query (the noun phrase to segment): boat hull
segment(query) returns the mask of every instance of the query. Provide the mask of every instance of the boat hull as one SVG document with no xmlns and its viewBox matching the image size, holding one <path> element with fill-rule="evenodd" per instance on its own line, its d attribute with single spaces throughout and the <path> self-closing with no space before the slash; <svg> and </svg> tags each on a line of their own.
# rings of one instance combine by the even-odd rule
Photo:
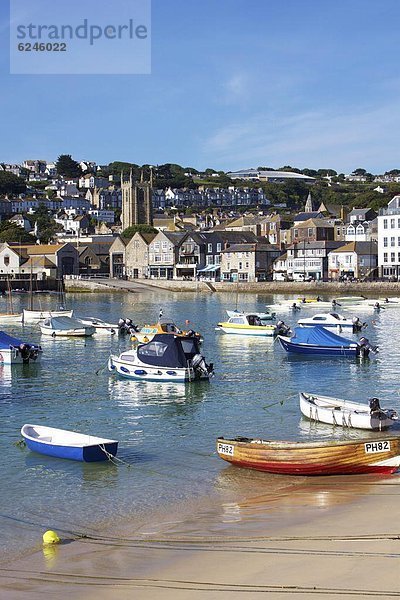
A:
<svg viewBox="0 0 400 600">
<path fill-rule="evenodd" d="M 271 442 L 258 439 L 254 440 L 243 438 L 232 440 L 217 438 L 217 451 L 220 458 L 237 466 L 272 473 L 292 475 L 327 475 L 377 473 L 393 473 L 400 467 L 400 438 L 395 437 L 334 442 Z"/>
<path fill-rule="evenodd" d="M 22 315 L 22 321 L 25 323 L 33 322 L 37 322 L 48 318 L 64 316 L 71 317 L 73 316 L 73 310 L 69 310 L 41 311 L 30 310 L 24 309 Z"/>
<path fill-rule="evenodd" d="M 219 323 L 218 326 L 224 333 L 228 334 L 245 335 L 266 337 L 270 337 L 274 336 L 276 330 L 275 326 L 256 326 L 236 325 L 225 323 Z"/>
<path fill-rule="evenodd" d="M 284 350 L 291 353 L 314 356 L 327 356 L 350 357 L 355 357 L 359 355 L 358 346 L 356 345 L 348 347 L 339 347 L 317 346 L 302 344 L 297 344 L 292 342 L 287 338 L 283 336 L 278 336 L 279 341 Z"/>
<path fill-rule="evenodd" d="M 379 415 L 371 412 L 369 406 L 358 403 L 322 396 L 312 396 L 311 394 L 299 393 L 300 410 L 304 417 L 310 420 L 326 424 L 351 428 L 379 431 L 386 429 L 392 425 L 397 419 L 397 414 L 393 411 L 395 418 L 389 418 L 383 409 Z"/>
<path fill-rule="evenodd" d="M 108 460 L 111 457 L 116 456 L 118 448 L 118 441 L 105 439 L 63 430 L 40 426 L 24 425 L 20 431 L 27 445 L 30 450 L 44 455 L 83 462 L 96 462 Z M 35 432 L 35 427 L 40 433 L 40 437 L 35 438 L 32 434 Z M 70 442 L 68 444 L 68 438 L 70 438 Z"/>
<path fill-rule="evenodd" d="M 0 349 L 0 364 L 8 365 L 25 364 L 37 364 L 41 362 L 41 358 L 42 350 L 38 351 L 33 357 L 23 358 L 20 352 L 16 349 Z"/>
<path fill-rule="evenodd" d="M 209 380 L 209 376 L 200 377 L 196 377 L 194 370 L 190 368 L 158 367 L 154 367 L 149 365 L 130 363 L 120 361 L 118 357 L 111 355 L 108 364 L 109 371 L 114 372 L 125 378 L 136 380 L 171 382 L 185 383 L 200 379 Z"/>
<path fill-rule="evenodd" d="M 85 327 L 76 329 L 64 330 L 59 330 L 42 326 L 41 327 L 41 331 L 42 335 L 54 337 L 88 337 L 93 335 L 96 331 L 95 327 L 89 326 Z"/>
</svg>

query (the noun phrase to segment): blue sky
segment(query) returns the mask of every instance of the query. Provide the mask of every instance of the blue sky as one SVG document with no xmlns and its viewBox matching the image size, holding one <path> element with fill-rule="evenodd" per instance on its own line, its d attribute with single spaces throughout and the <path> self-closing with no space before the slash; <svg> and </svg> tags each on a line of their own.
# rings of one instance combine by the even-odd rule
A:
<svg viewBox="0 0 400 600">
<path fill-rule="evenodd" d="M 400 89 L 400 1 L 393 0 L 152 0 L 152 71 L 150 75 L 9 75 L 8 9 L 4 0 L 0 4 L 0 162 L 20 162 L 27 158 L 56 159 L 59 154 L 68 153 L 78 160 L 84 159 L 106 164 L 114 160 L 156 164 L 172 162 L 201 169 L 209 167 L 226 170 L 249 167 L 290 165 L 302 168 L 330 168 L 347 173 L 360 166 L 376 174 L 400 166 L 400 104 L 398 100 Z M 85 0 L 63 0 L 72 8 Z"/>
</svg>

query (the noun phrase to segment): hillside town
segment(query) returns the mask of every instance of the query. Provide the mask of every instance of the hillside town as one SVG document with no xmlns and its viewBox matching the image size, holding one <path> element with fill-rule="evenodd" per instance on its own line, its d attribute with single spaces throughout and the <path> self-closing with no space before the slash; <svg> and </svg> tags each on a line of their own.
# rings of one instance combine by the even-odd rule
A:
<svg viewBox="0 0 400 600">
<path fill-rule="evenodd" d="M 118 163 L 121 168 L 112 174 L 92 161 L 75 162 L 69 155 L 61 155 L 58 161 L 26 160 L 20 165 L 0 163 L 0 241 L 0 279 L 58 279 L 64 276 L 84 277 L 105 276 L 128 279 L 191 280 L 236 282 L 291 281 L 370 281 L 380 279 L 398 281 L 400 265 L 400 193 L 390 193 L 386 186 L 396 186 L 400 180 L 400 171 L 374 176 L 359 168 L 349 175 L 339 175 L 334 171 L 251 169 L 222 173 L 210 169 L 203 173 L 191 169 L 182 173 L 186 181 L 196 181 L 196 185 L 160 187 L 162 169 Z M 382 198 L 380 204 L 346 206 L 340 202 L 341 195 L 339 186 L 368 184 L 374 196 Z M 318 181 L 329 193 L 329 203 L 322 200 L 317 188 Z M 277 199 L 282 189 L 289 189 L 284 201 Z"/>
</svg>

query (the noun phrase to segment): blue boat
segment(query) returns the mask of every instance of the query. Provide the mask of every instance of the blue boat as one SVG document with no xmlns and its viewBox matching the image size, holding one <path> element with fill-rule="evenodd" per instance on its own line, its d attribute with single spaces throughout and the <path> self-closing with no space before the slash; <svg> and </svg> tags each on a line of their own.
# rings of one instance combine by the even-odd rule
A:
<svg viewBox="0 0 400 600">
<path fill-rule="evenodd" d="M 86 462 L 104 461 L 112 458 L 117 455 L 118 441 L 88 435 L 66 430 L 58 429 L 40 425 L 25 424 L 21 429 L 21 433 L 29 449 L 38 453 L 50 456 Z"/>
<path fill-rule="evenodd" d="M 365 358 L 368 356 L 370 351 L 377 351 L 377 349 L 371 346 L 366 338 L 361 338 L 358 342 L 342 337 L 323 327 L 296 327 L 292 336 L 288 337 L 280 335 L 278 337 L 282 347 L 288 352 L 306 355 L 325 356 L 355 357 L 359 356 Z"/>
</svg>

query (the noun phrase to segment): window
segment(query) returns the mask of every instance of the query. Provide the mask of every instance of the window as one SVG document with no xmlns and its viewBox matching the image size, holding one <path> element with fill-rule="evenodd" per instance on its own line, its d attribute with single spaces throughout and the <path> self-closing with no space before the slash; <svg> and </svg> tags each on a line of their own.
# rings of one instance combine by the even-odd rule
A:
<svg viewBox="0 0 400 600">
<path fill-rule="evenodd" d="M 217 252 L 221 252 L 222 248 L 222 244 L 221 243 L 217 243 L 216 246 L 216 250 Z"/>
<path fill-rule="evenodd" d="M 395 246 L 395 237 L 391 237 L 391 245 L 392 247 Z"/>
<path fill-rule="evenodd" d="M 393 217 L 390 221 L 390 227 L 393 228 L 395 227 L 395 220 Z"/>
<path fill-rule="evenodd" d="M 249 262 L 246 262 L 245 264 L 245 268 L 248 269 L 249 267 Z"/>
<path fill-rule="evenodd" d="M 241 271 L 243 267 L 242 265 L 244 264 L 241 262 L 240 261 L 238 267 Z"/>
<path fill-rule="evenodd" d="M 207 245 L 208 249 L 208 253 L 212 253 L 212 244 L 210 243 Z"/>
<path fill-rule="evenodd" d="M 4 258 L 4 265 L 7 266 L 10 264 L 10 257 L 7 255 L 5 255 Z"/>
<path fill-rule="evenodd" d="M 383 238 L 383 243 L 384 247 L 387 247 L 388 245 L 388 238 L 386 237 Z"/>
<path fill-rule="evenodd" d="M 388 261 L 388 254 L 386 251 L 383 255 L 383 261 L 387 263 Z"/>
<path fill-rule="evenodd" d="M 242 281 L 248 281 L 248 274 L 246 273 L 239 273 L 239 280 Z"/>
<path fill-rule="evenodd" d="M 312 228 L 308 228 L 308 237 L 312 237 L 313 235 L 313 230 Z"/>
<path fill-rule="evenodd" d="M 384 229 L 387 229 L 388 227 L 388 221 L 387 219 L 383 219 L 383 225 Z"/>
<path fill-rule="evenodd" d="M 206 265 L 212 265 L 213 263 L 213 256 L 211 255 L 207 255 L 206 258 Z"/>
<path fill-rule="evenodd" d="M 391 262 L 394 263 L 395 261 L 395 252 L 391 252 Z"/>
</svg>

